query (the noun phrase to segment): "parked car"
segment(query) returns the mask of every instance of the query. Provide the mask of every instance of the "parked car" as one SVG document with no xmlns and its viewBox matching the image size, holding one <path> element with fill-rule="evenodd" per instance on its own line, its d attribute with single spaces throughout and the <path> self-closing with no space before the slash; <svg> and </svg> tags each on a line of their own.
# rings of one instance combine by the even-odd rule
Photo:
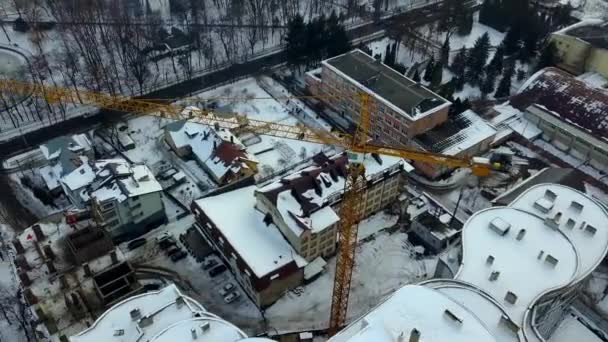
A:
<svg viewBox="0 0 608 342">
<path fill-rule="evenodd" d="M 240 298 L 240 293 L 238 292 L 233 292 L 228 295 L 224 297 L 224 301 L 227 303 L 231 303 L 237 299 L 239 296 Z"/>
<path fill-rule="evenodd" d="M 210 258 L 204 260 L 202 267 L 203 270 L 207 270 L 212 268 L 217 265 L 218 265 L 218 262 L 214 259 L 208 259 Z"/>
<path fill-rule="evenodd" d="M 181 250 L 180 251 L 174 254 L 170 257 L 173 262 L 176 262 L 186 257 L 187 255 L 187 253 Z"/>
<path fill-rule="evenodd" d="M 177 247 L 172 247 L 174 248 L 169 249 L 166 254 L 170 257 L 175 254 L 182 251 L 181 248 Z"/>
<path fill-rule="evenodd" d="M 158 242 L 159 248 L 162 250 L 166 250 L 172 247 L 176 247 L 177 245 L 175 240 L 171 237 L 169 237 Z"/>
<path fill-rule="evenodd" d="M 229 293 L 235 288 L 234 284 L 230 283 L 225 284 L 219 291 L 219 293 L 221 296 L 225 296 Z"/>
<path fill-rule="evenodd" d="M 145 292 L 152 291 L 156 291 L 160 289 L 162 285 L 161 284 L 153 283 L 148 283 L 150 284 L 145 284 L 144 283 L 143 288 Z"/>
<path fill-rule="evenodd" d="M 209 271 L 209 275 L 212 277 L 216 277 L 218 275 L 222 273 L 227 269 L 225 265 L 220 265 L 213 268 Z"/>
<path fill-rule="evenodd" d="M 146 243 L 146 239 L 144 238 L 139 238 L 129 242 L 127 245 L 127 247 L 129 250 L 133 250 L 145 244 Z"/>
</svg>

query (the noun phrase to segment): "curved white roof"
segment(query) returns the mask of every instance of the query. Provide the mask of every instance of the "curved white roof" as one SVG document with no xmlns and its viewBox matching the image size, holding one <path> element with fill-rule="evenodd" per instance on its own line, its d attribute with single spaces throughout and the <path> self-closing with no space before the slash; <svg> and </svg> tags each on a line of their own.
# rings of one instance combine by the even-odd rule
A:
<svg viewBox="0 0 608 342">
<path fill-rule="evenodd" d="M 400 336 L 404 336 L 407 342 L 414 328 L 420 332 L 420 342 L 441 342 L 445 341 L 458 342 L 482 341 L 487 342 L 497 341 L 477 317 L 458 303 L 439 292 L 423 286 L 407 285 L 398 290 L 385 301 L 380 304 L 365 316 L 352 324 L 330 339 L 331 342 L 356 341 L 392 342 L 398 340 Z"/>
<path fill-rule="evenodd" d="M 178 322 L 172 325 L 160 332 L 149 340 L 151 342 L 167 342 L 190 341 L 221 342 L 232 342 L 241 341 L 248 336 L 238 328 L 230 323 L 213 315 L 204 315 L 204 317 L 195 318 Z"/>
<path fill-rule="evenodd" d="M 543 293 L 569 284 L 576 274 L 577 268 L 577 255 L 573 246 L 563 233 L 546 225 L 542 219 L 525 211 L 508 207 L 491 208 L 477 212 L 467 220 L 462 233 L 463 245 L 463 258 L 461 266 L 455 278 L 472 284 L 492 295 L 506 310 L 510 317 L 519 324 L 523 323 L 525 312 Z M 513 294 L 511 300 L 507 297 Z"/>
<path fill-rule="evenodd" d="M 568 187 L 554 184 L 539 184 L 527 190 L 513 201 L 509 206 L 530 212 L 544 218 L 554 219 L 559 212 L 560 214 L 556 227 L 566 235 L 573 244 L 579 257 L 579 265 L 575 281 L 580 281 L 594 270 L 604 258 L 608 250 L 608 212 L 598 203 L 587 195 Z"/>
<path fill-rule="evenodd" d="M 70 337 L 70 342 L 123 342 L 146 341 L 173 323 L 192 318 L 204 311 L 204 307 L 192 299 L 182 294 L 175 285 L 170 285 L 158 291 L 150 292 L 134 296 L 126 299 L 113 306 L 101 315 L 92 326 L 78 334 Z M 134 310 L 138 311 L 139 315 L 135 315 Z"/>
</svg>

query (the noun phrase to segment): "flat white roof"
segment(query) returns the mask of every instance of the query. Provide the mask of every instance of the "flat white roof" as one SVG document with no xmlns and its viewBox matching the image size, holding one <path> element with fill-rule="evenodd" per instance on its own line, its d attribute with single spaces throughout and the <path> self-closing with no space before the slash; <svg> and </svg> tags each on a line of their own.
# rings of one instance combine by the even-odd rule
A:
<svg viewBox="0 0 608 342">
<path fill-rule="evenodd" d="M 463 243 L 463 255 L 461 267 L 455 278 L 472 284 L 492 295 L 506 310 L 511 318 L 521 326 L 524 321 L 524 316 L 528 308 L 532 306 L 539 296 L 552 289 L 568 285 L 576 275 L 577 267 L 577 255 L 573 246 L 563 233 L 546 225 L 542 219 L 525 211 L 508 207 L 497 207 L 480 211 L 471 216 L 465 225 L 462 235 Z M 514 300 L 509 301 L 508 294 L 514 294 Z"/>
<path fill-rule="evenodd" d="M 477 317 L 458 303 L 442 293 L 426 287 L 413 285 L 407 285 L 398 290 L 362 318 L 356 321 L 330 339 L 329 342 L 355 341 L 394 342 L 402 335 L 406 338 L 402 339 L 407 342 L 413 329 L 417 329 L 420 333 L 420 341 L 440 341 L 461 342 L 481 341 L 488 342 L 497 341 Z"/>
<path fill-rule="evenodd" d="M 544 218 L 555 218 L 556 214 L 561 213 L 558 224 L 559 230 L 563 232 L 573 244 L 578 256 L 577 281 L 581 280 L 597 267 L 606 255 L 608 248 L 608 212 L 597 202 L 588 196 L 574 189 L 565 186 L 554 184 L 539 184 L 527 190 L 513 201 L 510 206 L 528 211 Z M 537 202 L 545 202 L 550 203 L 550 209 L 546 212 Z"/>
<path fill-rule="evenodd" d="M 215 196 L 200 199 L 195 202 L 205 213 L 221 232 L 231 245 L 258 277 L 262 277 L 294 261 L 302 267 L 306 265 L 306 261 L 298 254 L 284 238 L 277 227 L 272 224 L 267 226 L 264 222 L 264 215 L 254 207 L 256 202 L 254 195 L 255 186 L 250 186 L 245 188 L 239 189 Z"/>
<path fill-rule="evenodd" d="M 70 342 L 122 342 L 147 341 L 173 324 L 182 320 L 191 319 L 205 311 L 204 307 L 189 297 L 183 295 L 174 284 L 157 291 L 145 293 L 128 298 L 110 308 L 99 317 L 91 327 L 76 335 L 70 337 Z M 140 318 L 134 318 L 131 314 L 135 310 L 139 310 Z M 150 324 L 145 324 L 146 318 L 151 318 Z"/>
</svg>

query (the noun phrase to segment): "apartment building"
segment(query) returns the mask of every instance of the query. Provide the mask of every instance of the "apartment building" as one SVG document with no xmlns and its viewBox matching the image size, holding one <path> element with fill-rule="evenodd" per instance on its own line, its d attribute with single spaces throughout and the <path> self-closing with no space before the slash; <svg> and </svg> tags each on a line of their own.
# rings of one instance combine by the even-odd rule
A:
<svg viewBox="0 0 608 342">
<path fill-rule="evenodd" d="M 214 196 L 203 198 L 193 202 L 192 209 L 197 221 L 195 226 L 201 235 L 223 260 L 245 292 L 257 306 L 264 308 L 272 304 L 286 292 L 302 284 L 304 277 L 304 268 L 308 264 L 282 236 L 276 226 L 272 223 L 264 220 L 265 215 L 255 207 L 254 186 L 250 186 Z"/>
<path fill-rule="evenodd" d="M 138 236 L 163 223 L 167 220 L 162 199 L 162 188 L 146 165 L 129 165 L 126 161 L 122 163 L 118 162 L 107 163 L 96 175 L 95 181 L 81 194 L 84 199 L 90 199 L 94 219 L 102 226 L 114 240 L 123 241 Z"/>
<path fill-rule="evenodd" d="M 181 120 L 169 124 L 165 126 L 164 138 L 167 143 L 179 157 L 193 157 L 197 162 L 211 177 L 218 185 L 225 185 L 243 180 L 254 176 L 257 172 L 257 161 L 247 153 L 244 145 L 228 129 L 207 126 L 193 121 Z"/>
<path fill-rule="evenodd" d="M 339 219 L 339 208 L 342 197 L 349 159 L 345 154 L 329 157 L 321 153 L 313 157 L 314 165 L 255 191 L 256 207 L 266 215 L 264 219 L 276 225 L 295 250 L 309 262 L 319 257 L 325 258 L 334 254 L 336 250 L 336 235 Z M 398 195 L 404 181 L 403 170 L 411 170 L 409 165 L 399 158 L 383 156 L 368 156 L 363 160 L 366 167 L 367 188 L 364 197 L 363 216 L 367 217 L 393 203 Z"/>
<path fill-rule="evenodd" d="M 371 95 L 373 101 L 370 107 L 371 121 L 371 132 L 372 138 L 393 146 L 407 145 L 414 136 L 421 134 L 446 121 L 451 103 L 418 83 L 408 78 L 359 50 L 354 50 L 345 54 L 323 61 L 320 78 L 318 73 L 307 73 L 306 80 L 312 94 L 323 96 L 325 104 L 344 118 L 350 121 L 352 127 L 357 125 L 361 108 L 361 103 L 359 94 L 364 93 Z"/>
</svg>

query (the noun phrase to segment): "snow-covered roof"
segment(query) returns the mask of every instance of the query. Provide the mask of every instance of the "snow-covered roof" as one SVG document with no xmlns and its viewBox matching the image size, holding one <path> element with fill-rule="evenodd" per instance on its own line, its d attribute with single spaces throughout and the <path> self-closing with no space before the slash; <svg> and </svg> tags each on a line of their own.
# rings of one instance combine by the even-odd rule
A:
<svg viewBox="0 0 608 342">
<path fill-rule="evenodd" d="M 509 104 L 523 112 L 530 106 L 535 105 L 563 121 L 591 134 L 599 139 L 608 140 L 608 101 L 608 92 L 593 87 L 562 70 L 550 67 L 539 71 L 524 84 L 517 94 L 510 99 Z"/>
<path fill-rule="evenodd" d="M 240 169 L 249 167 L 242 160 L 254 161 L 254 158 L 247 153 L 245 148 L 238 138 L 231 133 L 229 129 L 204 125 L 195 121 L 182 120 L 171 123 L 165 126 L 166 131 L 176 148 L 189 147 L 195 157 L 211 171 L 216 179 L 220 179 L 229 172 L 238 173 Z M 194 106 L 189 108 L 196 109 Z"/>
<path fill-rule="evenodd" d="M 44 144 L 40 145 L 40 149 L 47 160 L 53 160 L 59 158 L 63 153 L 72 154 L 78 154 L 91 151 L 92 145 L 86 134 L 76 134 L 71 136 L 61 136 L 50 140 Z"/>
<path fill-rule="evenodd" d="M 323 66 L 329 68 L 336 73 L 353 84 L 367 92 L 397 112 L 413 121 L 420 119 L 443 108 L 449 107 L 451 103 L 442 97 L 384 64 L 378 62 L 372 57 L 357 49 L 321 62 Z"/>
<path fill-rule="evenodd" d="M 87 191 L 83 192 L 82 196 L 84 200 L 95 197 L 98 202 L 114 199 L 121 202 L 128 198 L 139 196 L 156 192 L 162 191 L 162 187 L 155 177 L 150 169 L 145 165 L 129 165 L 125 160 L 114 160 L 110 161 L 105 161 L 102 167 L 98 169 L 94 182 Z"/>
<path fill-rule="evenodd" d="M 480 117 L 472 110 L 468 110 L 459 114 L 440 125 L 416 137 L 416 141 L 424 148 L 433 152 L 447 155 L 454 156 L 494 137 L 498 131 L 495 128 Z"/>
<path fill-rule="evenodd" d="M 608 39 L 606 38 L 608 35 L 608 24 L 600 19 L 590 18 L 581 21 L 558 31 L 555 34 L 565 35 L 577 38 L 590 44 L 594 47 L 604 49 L 608 49 Z"/>
<path fill-rule="evenodd" d="M 608 219 L 608 213 L 602 205 L 583 193 L 566 186 L 554 184 L 539 184 L 528 189 L 513 201 L 510 206 L 528 211 L 540 217 L 553 220 L 557 217 L 557 228 L 564 233 L 573 245 L 577 255 L 578 263 L 576 280 L 580 281 L 596 268 L 607 253 L 608 249 L 608 227 L 606 223 Z"/>
<path fill-rule="evenodd" d="M 422 286 L 408 285 L 398 290 L 363 317 L 353 323 L 330 339 L 329 342 L 365 342 L 369 341 L 380 342 L 409 341 L 414 329 L 418 331 L 421 342 L 428 341 L 444 341 L 459 342 L 482 341 L 486 342 L 497 341 L 477 317 L 451 298 L 437 291 Z"/>
<path fill-rule="evenodd" d="M 264 222 L 264 215 L 255 208 L 256 201 L 254 195 L 255 185 L 222 194 L 197 200 L 195 203 L 215 225 L 224 237 L 253 272 L 260 278 L 281 268 L 293 262 L 303 268 L 307 262 L 300 256 L 296 252 L 280 233 L 278 228 L 272 224 L 268 225 Z"/>
<path fill-rule="evenodd" d="M 507 207 L 497 207 L 479 211 L 470 217 L 463 230 L 463 260 L 460 269 L 455 278 L 470 283 L 487 292 L 505 307 L 510 317 L 520 325 L 524 320 L 524 316 L 529 307 L 536 301 L 538 296 L 550 290 L 568 285 L 577 273 L 577 252 L 564 234 L 545 224 L 544 220 L 523 210 Z M 514 295 L 511 303 L 507 297 L 509 293 Z"/>
<path fill-rule="evenodd" d="M 300 236 L 306 229 L 316 233 L 322 231 L 339 221 L 339 217 L 329 205 L 337 200 L 343 191 L 348 160 L 345 154 L 328 157 L 321 153 L 313 157 L 314 165 L 287 176 L 258 190 L 261 195 L 266 197 L 277 209 L 286 225 L 293 231 L 296 236 Z M 366 155 L 364 161 L 367 179 L 373 181 L 383 177 L 385 170 L 391 174 L 398 172 L 403 165 L 409 165 L 400 158 L 385 156 L 374 157 Z"/>
<path fill-rule="evenodd" d="M 204 307 L 190 297 L 183 295 L 175 285 L 170 285 L 158 291 L 149 292 L 131 297 L 120 302 L 106 311 L 87 329 L 69 338 L 71 342 L 96 342 L 100 341 L 115 342 L 149 341 L 164 330 L 174 324 L 183 320 L 191 319 L 205 311 Z"/>
<path fill-rule="evenodd" d="M 230 323 L 210 313 L 203 313 L 200 317 L 181 321 L 174 324 L 163 330 L 149 340 L 151 342 L 167 342 L 190 341 L 229 342 L 243 341 L 248 336 L 237 327 Z"/>
</svg>

